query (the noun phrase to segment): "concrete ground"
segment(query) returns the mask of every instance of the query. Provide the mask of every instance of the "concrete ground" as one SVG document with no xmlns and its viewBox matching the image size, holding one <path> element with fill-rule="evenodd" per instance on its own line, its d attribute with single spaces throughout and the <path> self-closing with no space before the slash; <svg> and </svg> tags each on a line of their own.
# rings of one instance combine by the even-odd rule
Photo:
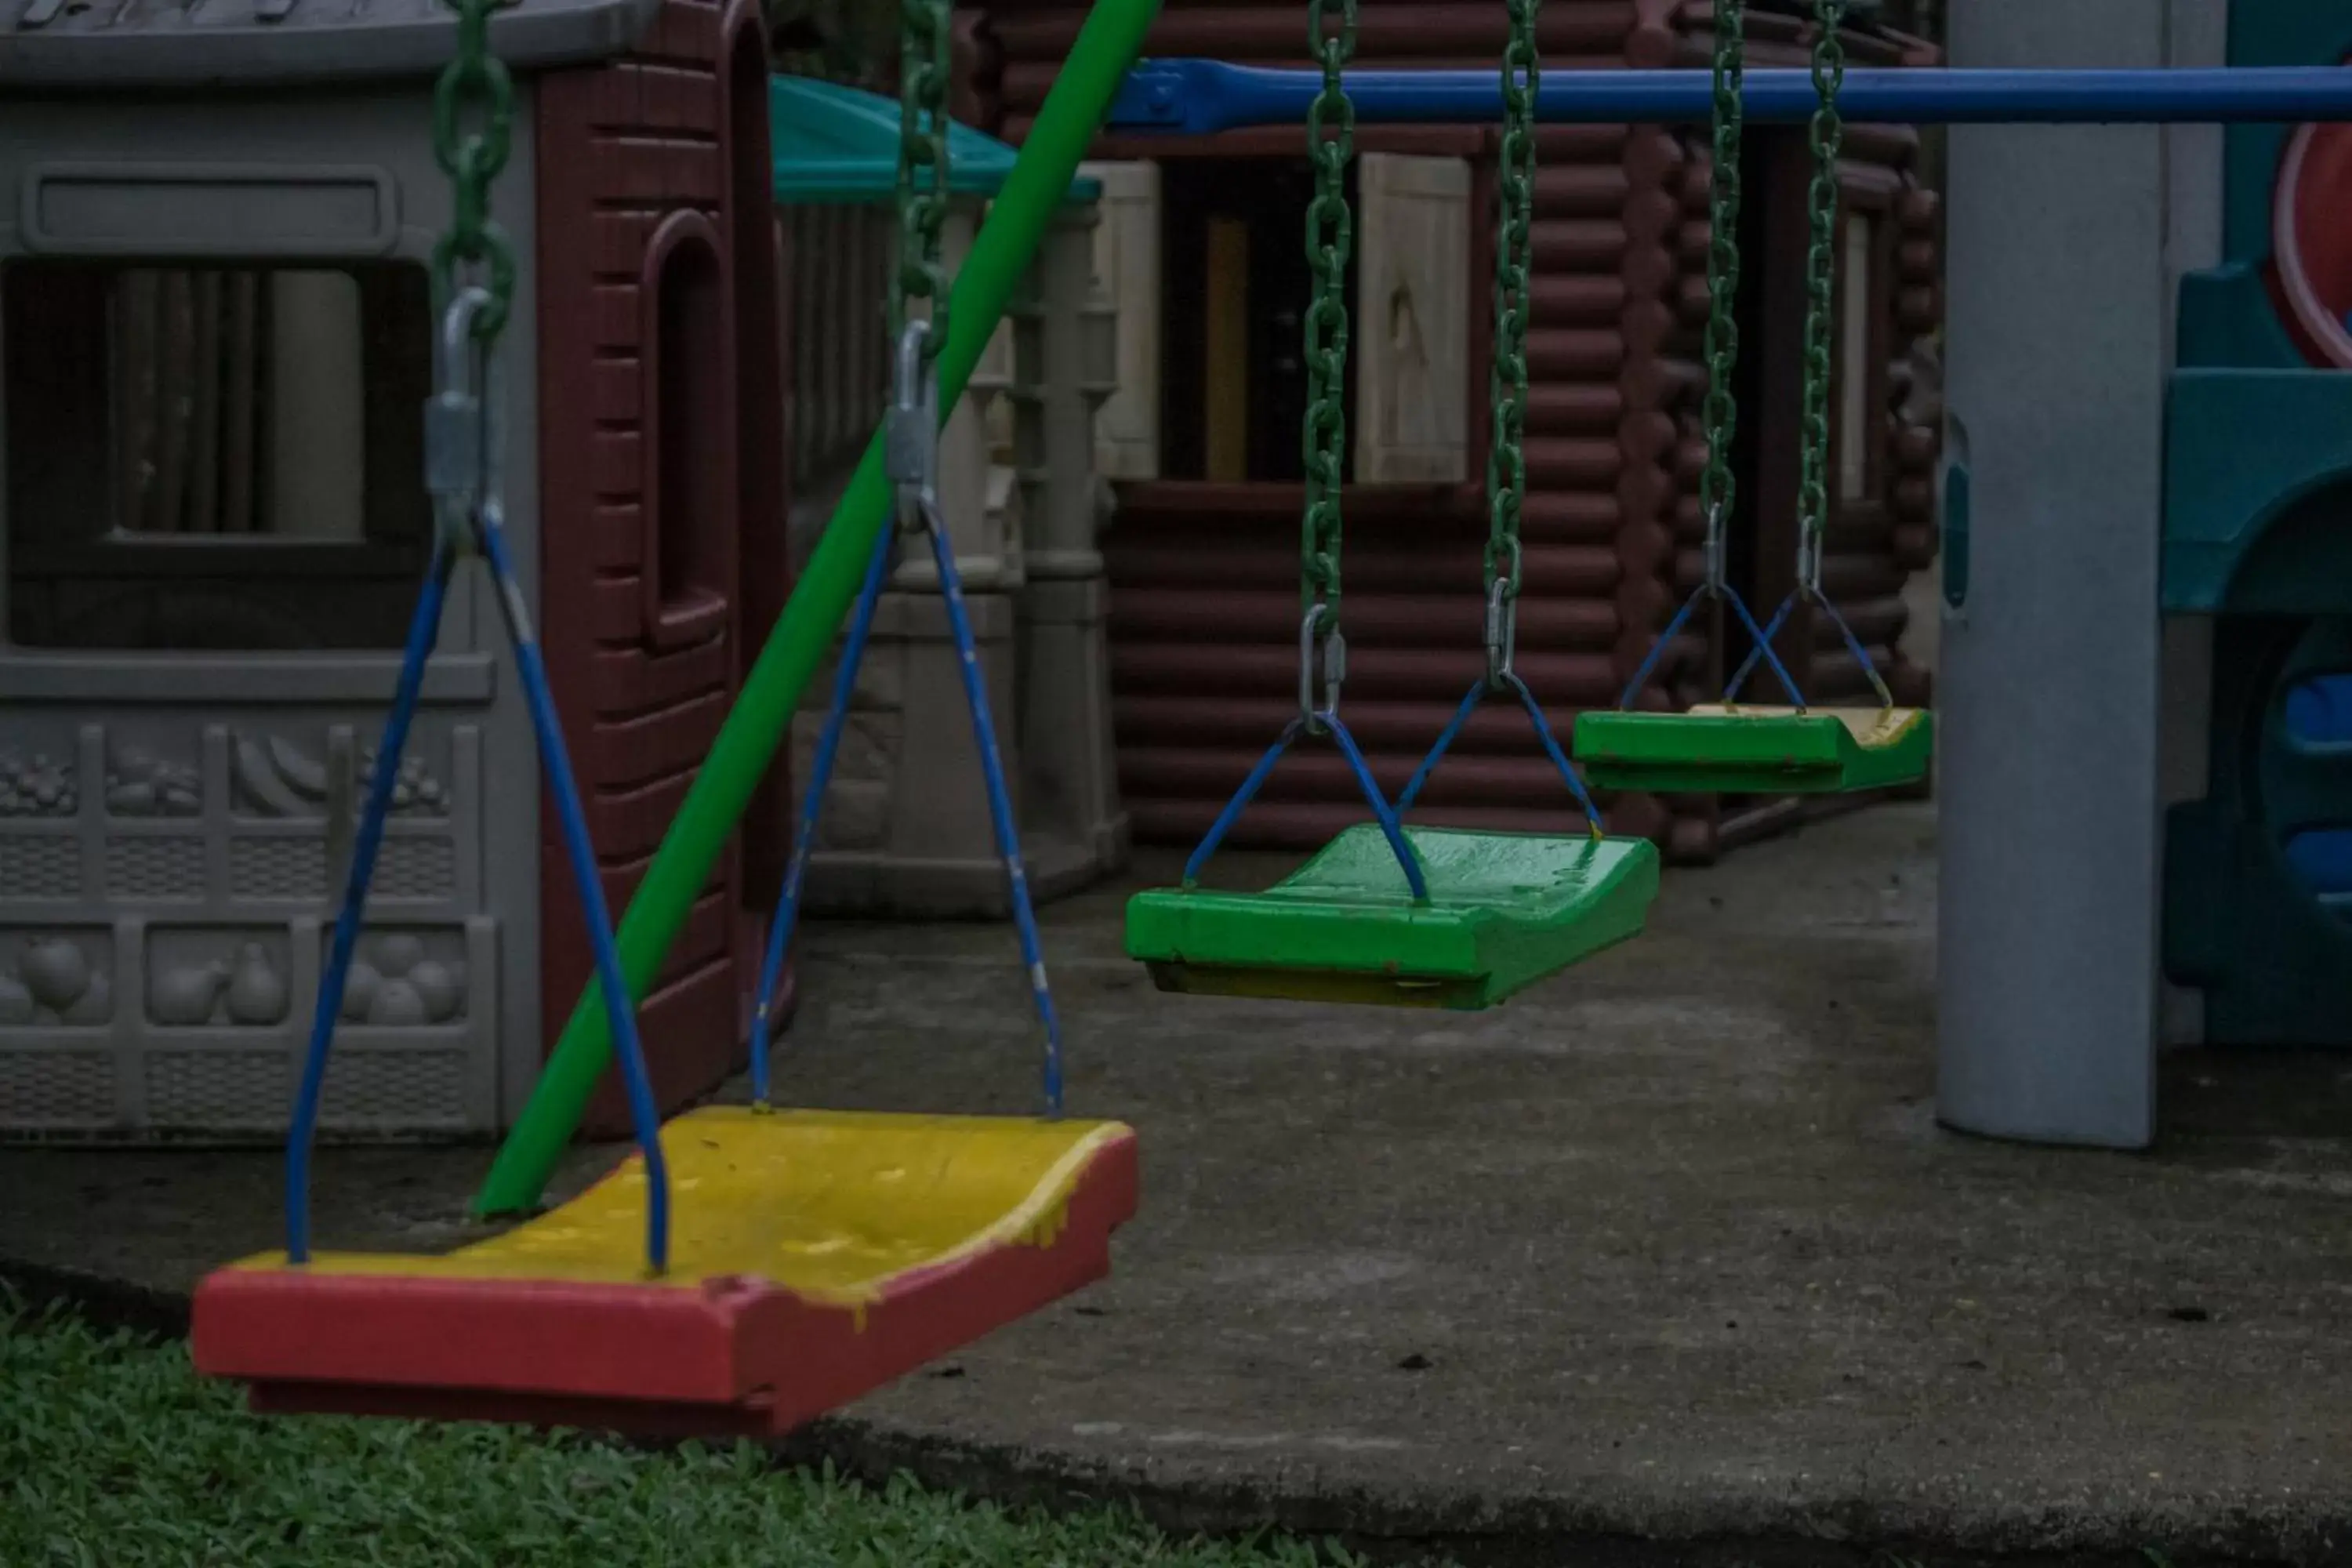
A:
<svg viewBox="0 0 2352 1568">
<path fill-rule="evenodd" d="M 1935 819 L 1925 805 L 1877 808 L 1669 879 L 1647 935 L 1487 1016 L 1432 1015 L 1160 997 L 1118 952 L 1118 889 L 1047 910 L 1046 940 L 1069 1035 L 1071 1110 L 1132 1120 L 1145 1146 L 1144 1213 L 1118 1239 L 1113 1279 L 880 1394 L 811 1435 L 810 1450 L 1013 1496 L 1133 1496 L 1170 1523 L 1226 1529 L 1266 1522 L 1472 1560 L 1559 1563 L 1963 1561 L 2334 1561 L 2352 1544 L 2352 1063 L 2298 1058 L 2173 1058 L 2161 1148 L 2138 1157 L 2004 1147 L 1941 1132 L 1932 1121 Z M 1029 1109 L 1034 1047 L 1008 929 L 832 926 L 814 931 L 802 1013 L 779 1081 L 816 1104 L 971 1110 Z M 0 1255 L 183 1292 L 205 1266 L 276 1241 L 277 1163 L 267 1154 L 0 1152 Z M 482 1152 L 330 1152 L 320 1170 L 320 1229 L 338 1244 L 446 1245 Z"/>
</svg>

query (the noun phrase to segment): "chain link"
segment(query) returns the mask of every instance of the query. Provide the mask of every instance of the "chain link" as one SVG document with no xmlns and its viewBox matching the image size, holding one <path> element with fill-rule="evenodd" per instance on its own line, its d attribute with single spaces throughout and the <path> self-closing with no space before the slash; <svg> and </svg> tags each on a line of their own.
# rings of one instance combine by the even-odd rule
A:
<svg viewBox="0 0 2352 1568">
<path fill-rule="evenodd" d="M 942 258 L 942 236 L 949 205 L 950 161 L 947 100 L 952 55 L 952 0 L 900 0 L 902 51 L 900 64 L 901 129 L 897 183 L 899 249 L 898 286 L 891 298 L 891 342 L 900 342 L 914 300 L 929 302 L 930 328 L 922 343 L 922 360 L 928 367 L 945 346 L 949 327 L 950 285 Z"/>
<path fill-rule="evenodd" d="M 1492 443 L 1486 469 L 1491 527 L 1484 562 L 1488 606 L 1489 679 L 1499 682 L 1509 671 L 1513 625 L 1523 577 L 1523 556 L 1519 538 L 1526 486 L 1525 434 L 1529 376 L 1527 360 L 1534 185 L 1537 158 L 1534 108 L 1541 82 L 1538 26 L 1541 0 L 1506 0 L 1510 33 L 1501 73 L 1505 120 L 1499 155 L 1499 215 L 1494 288 L 1495 339 L 1490 383 Z"/>
<path fill-rule="evenodd" d="M 1302 597 L 1314 623 L 1326 633 L 1337 634 L 1340 616 L 1343 467 L 1347 436 L 1344 401 L 1349 327 L 1345 279 L 1354 243 L 1354 220 L 1344 183 L 1353 153 L 1354 109 L 1341 76 L 1355 49 L 1359 0 L 1309 0 L 1309 44 L 1321 64 L 1323 88 L 1308 110 L 1308 137 L 1317 185 L 1306 223 L 1307 253 L 1315 277 L 1315 295 L 1306 313 L 1304 358 L 1307 375 L 1307 406 L 1302 431 L 1305 495 L 1302 526 Z"/>
<path fill-rule="evenodd" d="M 436 161 L 453 184 L 453 217 L 432 253 L 432 272 L 438 306 L 446 310 L 461 293 L 464 269 L 481 268 L 488 302 L 474 318 L 473 330 L 478 341 L 493 340 L 505 326 L 516 283 L 516 260 L 504 230 L 488 216 L 491 188 L 509 158 L 514 109 L 510 73 L 489 50 L 488 23 L 502 0 L 450 0 L 457 17 L 457 54 L 437 79 L 432 109 Z"/>
<path fill-rule="evenodd" d="M 1726 531 L 1736 502 L 1736 479 L 1731 467 L 1738 417 L 1734 379 L 1740 351 L 1738 303 L 1741 268 L 1739 228 L 1743 195 L 1742 174 L 1744 112 L 1744 4 L 1735 0 L 1715 5 L 1714 100 L 1708 278 L 1709 311 L 1704 350 L 1709 380 L 1702 411 L 1708 455 L 1700 485 L 1700 503 L 1706 528 L 1706 583 L 1714 591 L 1723 587 Z"/>
<path fill-rule="evenodd" d="M 1799 587 L 1819 595 L 1827 511 L 1827 473 L 1831 432 L 1828 408 L 1832 374 L 1832 340 L 1836 264 L 1835 224 L 1839 200 L 1839 164 L 1844 133 L 1836 100 L 1846 69 L 1841 33 L 1849 0 L 1815 0 L 1816 37 L 1811 69 L 1819 103 L 1809 128 L 1813 167 L 1810 194 L 1809 303 L 1803 340 L 1802 441 L 1799 506 Z"/>
</svg>

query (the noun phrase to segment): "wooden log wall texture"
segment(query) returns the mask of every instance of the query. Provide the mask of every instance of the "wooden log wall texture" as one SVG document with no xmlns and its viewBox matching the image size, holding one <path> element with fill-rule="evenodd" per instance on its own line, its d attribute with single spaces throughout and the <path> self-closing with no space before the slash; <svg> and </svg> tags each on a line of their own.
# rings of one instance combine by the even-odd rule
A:
<svg viewBox="0 0 2352 1568">
<path fill-rule="evenodd" d="M 1704 131 L 1560 125 L 1539 132 L 1524 524 L 1526 574 L 1517 662 L 1564 739 L 1580 710 L 1612 704 L 1697 574 L 1698 325 L 1704 322 L 1707 168 Z M 1122 789 L 1140 841 L 1181 843 L 1198 837 L 1296 707 L 1298 487 L 1153 482 L 1126 485 L 1106 545 L 1111 576 L 1114 698 Z M 1471 156 L 1479 169 L 1473 268 L 1471 484 L 1433 489 L 1350 490 L 1346 511 L 1347 719 L 1387 790 L 1400 790 L 1480 669 L 1493 193 L 1494 127 L 1365 129 L 1360 149 Z M 1898 470 L 1884 510 L 1834 525 L 1830 582 L 1906 698 L 1923 698 L 1925 679 L 1892 650 L 1902 631 L 1901 576 L 1932 558 L 1934 428 L 1920 423 L 1890 443 Z M 1514 829 L 1556 829 L 1575 822 L 1572 804 L 1518 711 L 1496 703 L 1478 714 L 1426 793 L 1417 820 Z M 964 35 L 963 71 L 983 125 L 1018 142 L 1084 17 L 1084 0 L 991 0 Z M 1544 58 L 1554 68 L 1656 68 L 1705 62 L 1710 7 L 1680 0 L 1550 0 L 1542 13 Z M 1503 5 L 1451 0 L 1362 0 L 1357 60 L 1362 67 L 1497 68 L 1507 28 Z M 1255 64 L 1307 66 L 1306 9 L 1295 0 L 1170 1 L 1148 48 Z M 1901 288 L 1889 297 L 1900 330 L 1877 332 L 1899 358 L 1938 318 L 1933 199 L 1908 174 L 1917 143 L 1907 131 L 1856 132 L 1848 164 L 1899 184 Z M 1337 753 L 1311 743 L 1283 765 L 1234 837 L 1236 845 L 1307 849 L 1363 815 Z M 1715 796 L 1605 800 L 1612 830 L 1654 837 L 1685 861 L 1715 855 L 1726 805 Z M 1304 148 L 1303 132 L 1243 132 L 1180 146 L 1161 139 L 1105 138 L 1102 157 L 1249 156 Z M 1717 658 L 1702 637 L 1672 659 L 1671 700 L 1695 700 Z M 1801 24 L 1761 13 L 1752 25 L 1760 57 L 1797 58 Z M 1860 678 L 1825 646 L 1805 662 L 1827 696 L 1850 690 Z M 1916 43 L 1855 40 L 1855 59 L 1889 64 L 1928 58 Z M 1802 253 L 1765 262 L 1801 279 Z"/>
</svg>

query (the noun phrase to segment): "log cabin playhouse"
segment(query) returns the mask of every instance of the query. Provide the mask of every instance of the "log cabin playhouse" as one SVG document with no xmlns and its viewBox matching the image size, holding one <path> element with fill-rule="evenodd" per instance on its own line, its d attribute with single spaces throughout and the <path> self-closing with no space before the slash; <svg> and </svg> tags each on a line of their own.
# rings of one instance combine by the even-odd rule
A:
<svg viewBox="0 0 2352 1568">
<path fill-rule="evenodd" d="M 1087 170 L 1105 185 L 1097 267 L 1119 311 L 1120 386 L 1097 420 L 1097 465 L 1118 484 L 1118 510 L 1106 538 L 1119 785 L 1138 841 L 1189 842 L 1202 831 L 1295 704 L 1301 308 L 1309 289 L 1298 231 L 1310 186 L 1303 126 L 1188 138 L 1104 136 Z M 1697 489 L 1710 171 L 1706 128 L 1561 127 L 1540 131 L 1519 668 L 1565 734 L 1576 710 L 1611 704 L 1701 570 Z M 1347 717 L 1387 788 L 1400 788 L 1479 668 L 1496 127 L 1360 128 L 1346 616 L 1351 648 Z M 1832 503 L 1824 579 L 1903 703 L 1927 704 L 1930 677 L 1906 653 L 1906 586 L 1933 562 L 1941 414 L 1926 345 L 1940 324 L 1937 197 L 1921 184 L 1916 131 L 1853 126 L 1842 174 Z M 1748 131 L 1739 520 L 1730 543 L 1733 579 L 1754 605 L 1776 605 L 1792 583 L 1808 165 L 1802 131 Z M 1521 718 L 1503 703 L 1480 714 L 1429 789 L 1425 820 L 1503 828 L 1559 826 L 1573 810 Z M 1081 0 L 991 0 L 966 7 L 970 111 L 998 135 L 1019 142 L 1086 10 Z M 1705 0 L 1548 0 L 1540 43 L 1552 68 L 1707 68 L 1713 12 Z M 1507 22 L 1499 0 L 1361 0 L 1359 66 L 1498 68 Z M 1307 9 L 1294 0 L 1170 0 L 1147 46 L 1152 53 L 1306 67 Z M 1361 812 L 1339 757 L 1313 748 L 1284 763 L 1234 841 L 1296 849 L 1319 844 Z M 1653 837 L 1686 862 L 1793 818 L 1792 802 L 1630 795 L 1608 804 L 1612 830 Z M 1781 652 L 1812 697 L 1867 692 L 1832 628 L 1798 618 Z M 1710 700 L 1744 651 L 1717 626 L 1669 657 L 1661 678 L 1674 705 Z M 1799 6 L 1754 4 L 1748 26 L 1754 65 L 1805 65 L 1811 40 Z M 1933 64 L 1920 41 L 1863 24 L 1845 41 L 1856 65 Z"/>
</svg>

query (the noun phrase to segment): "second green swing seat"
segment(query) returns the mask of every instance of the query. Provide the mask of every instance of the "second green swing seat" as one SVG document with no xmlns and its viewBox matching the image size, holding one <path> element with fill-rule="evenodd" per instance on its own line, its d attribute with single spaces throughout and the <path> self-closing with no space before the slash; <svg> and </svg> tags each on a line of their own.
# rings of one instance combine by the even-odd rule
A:
<svg viewBox="0 0 2352 1568">
<path fill-rule="evenodd" d="M 1574 730 L 1574 753 L 1591 782 L 1601 788 L 1653 792 L 1773 795 L 1848 793 L 1904 785 L 1927 777 L 1933 761 L 1933 714 L 1924 709 L 1760 706 L 1724 703 L 1694 707 L 1685 712 L 1591 711 L 1579 716 Z"/>
<path fill-rule="evenodd" d="M 1339 713 L 1345 659 L 1339 619 L 1340 521 L 1347 419 L 1336 389 L 1346 384 L 1346 226 L 1326 237 L 1328 215 L 1347 216 L 1347 136 L 1327 141 L 1322 123 L 1347 111 L 1343 66 L 1354 48 L 1355 5 L 1311 6 L 1309 35 L 1325 69 L 1309 139 L 1318 179 L 1310 252 L 1318 261 L 1318 300 L 1305 315 L 1307 365 L 1318 368 L 1305 423 L 1307 476 L 1301 574 L 1299 712 L 1226 805 L 1188 863 L 1181 886 L 1139 893 L 1128 905 L 1125 945 L 1163 991 L 1259 998 L 1480 1010 L 1641 932 L 1659 883 L 1659 853 L 1648 839 L 1604 837 L 1601 818 L 1527 683 L 1512 671 L 1526 463 L 1518 449 L 1528 394 L 1524 337 L 1530 309 L 1528 277 L 1535 185 L 1534 91 L 1538 50 L 1534 8 L 1513 6 L 1513 41 L 1502 70 L 1508 104 L 1497 226 L 1493 447 L 1488 470 L 1490 536 L 1485 558 L 1486 668 L 1392 807 Z M 1590 829 L 1545 835 L 1407 826 L 1402 821 L 1484 698 L 1496 692 L 1517 699 Z M 1301 867 L 1264 892 L 1202 888 L 1199 876 L 1286 750 L 1308 735 L 1328 739 L 1340 752 L 1374 820 L 1348 827 Z M 1321 638 L 1324 700 L 1309 700 Z M 1337 33 L 1326 33 L 1325 11 L 1339 11 Z"/>
<path fill-rule="evenodd" d="M 1406 827 L 1402 830 L 1424 871 L 1429 897 L 1414 901 L 1381 826 L 1370 823 L 1349 827 L 1295 872 L 1265 892 L 1244 893 L 1193 887 L 1145 891 L 1129 901 L 1126 951 L 1149 965 L 1156 985 L 1170 992 L 1473 1010 L 1493 1005 L 1531 984 L 1639 933 L 1659 880 L 1659 854 L 1649 841 Z"/>
<path fill-rule="evenodd" d="M 1896 705 L 1863 645 L 1821 589 L 1829 462 L 1831 366 L 1826 352 L 1808 356 L 1804 374 L 1796 586 L 1768 626 L 1759 627 L 1740 595 L 1724 582 L 1725 529 L 1738 489 L 1730 467 L 1738 407 L 1733 377 L 1739 351 L 1733 306 L 1738 293 L 1739 248 L 1734 238 L 1710 248 L 1705 355 L 1709 376 L 1705 405 L 1707 465 L 1697 497 L 1706 524 L 1706 579 L 1674 616 L 1624 689 L 1618 710 L 1581 713 L 1574 726 L 1573 752 L 1592 783 L 1603 788 L 1661 794 L 1782 795 L 1865 792 L 1918 783 L 1933 767 L 1933 713 Z M 1840 33 L 1848 0 L 1813 0 L 1813 75 L 1821 99 L 1811 132 L 1811 241 L 1805 342 L 1830 342 L 1838 257 L 1833 242 L 1842 126 L 1836 99 L 1844 68 Z M 1727 687 L 1725 700 L 1674 713 L 1642 710 L 1637 705 L 1664 652 L 1709 598 L 1721 602 L 1754 641 L 1754 649 Z M 1880 700 L 1874 706 L 1809 706 L 1773 647 L 1796 606 L 1809 600 L 1829 619 Z M 1740 7 L 1718 8 L 1714 79 L 1717 88 L 1709 222 L 1715 236 L 1740 234 L 1740 186 L 1727 175 L 1738 169 L 1743 101 L 1736 85 L 1745 57 Z M 1788 706 L 1749 705 L 1736 700 L 1759 662 L 1769 667 L 1790 699 Z"/>
</svg>

